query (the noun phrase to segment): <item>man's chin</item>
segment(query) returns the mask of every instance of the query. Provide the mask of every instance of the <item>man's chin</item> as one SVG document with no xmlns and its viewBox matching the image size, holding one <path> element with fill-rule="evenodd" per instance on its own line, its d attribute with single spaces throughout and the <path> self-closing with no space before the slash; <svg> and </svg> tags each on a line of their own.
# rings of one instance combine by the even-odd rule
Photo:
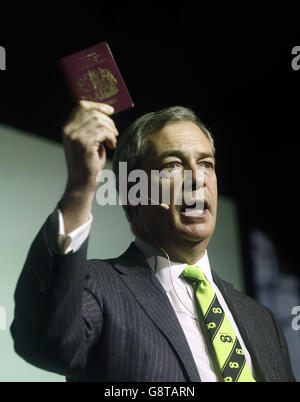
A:
<svg viewBox="0 0 300 402">
<path fill-rule="evenodd" d="M 197 244 L 198 243 L 205 241 L 208 243 L 212 235 L 212 231 L 207 228 L 208 227 L 203 227 L 199 228 L 199 225 L 193 225 L 196 227 L 192 227 L 190 224 L 188 228 L 185 225 L 177 229 L 177 233 L 181 239 L 188 242 Z"/>
</svg>

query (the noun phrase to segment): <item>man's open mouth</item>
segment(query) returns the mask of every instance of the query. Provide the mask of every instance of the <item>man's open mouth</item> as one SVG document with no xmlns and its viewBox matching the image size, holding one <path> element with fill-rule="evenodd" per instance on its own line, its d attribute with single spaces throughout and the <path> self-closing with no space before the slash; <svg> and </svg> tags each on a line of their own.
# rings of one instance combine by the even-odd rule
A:
<svg viewBox="0 0 300 402">
<path fill-rule="evenodd" d="M 189 205 L 185 204 L 181 207 L 180 211 L 182 215 L 189 217 L 200 217 L 206 215 L 209 209 L 208 201 L 204 200 L 198 200 L 193 203 Z"/>
</svg>

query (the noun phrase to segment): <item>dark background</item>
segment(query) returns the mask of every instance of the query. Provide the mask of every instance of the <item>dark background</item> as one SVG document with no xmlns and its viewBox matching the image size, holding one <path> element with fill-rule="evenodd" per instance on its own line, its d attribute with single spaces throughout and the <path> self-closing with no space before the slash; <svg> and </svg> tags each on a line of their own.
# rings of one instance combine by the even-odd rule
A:
<svg viewBox="0 0 300 402">
<path fill-rule="evenodd" d="M 33 7 L 17 4 L 9 10 L 1 12 L 0 45 L 6 47 L 7 61 L 6 71 L 0 71 L 0 123 L 11 125 L 36 135 L 61 142 L 60 131 L 74 104 L 57 65 L 57 59 L 103 41 L 108 42 L 135 104 L 134 108 L 115 116 L 115 121 L 120 131 L 131 121 L 143 113 L 173 105 L 184 105 L 192 108 L 212 131 L 216 142 L 217 170 L 220 194 L 234 198 L 238 204 L 245 260 L 249 265 L 248 234 L 252 228 L 259 228 L 266 232 L 275 243 L 285 271 L 298 274 L 298 243 L 299 213 L 298 209 L 299 119 L 300 71 L 292 71 L 292 48 L 300 45 L 299 13 L 295 4 L 288 1 L 277 3 L 263 1 L 217 2 L 186 1 L 182 2 L 101 2 L 95 3 L 74 2 L 71 8 L 61 1 L 60 6 L 49 2 Z M 250 274 L 247 280 L 248 293 L 253 292 Z"/>
</svg>

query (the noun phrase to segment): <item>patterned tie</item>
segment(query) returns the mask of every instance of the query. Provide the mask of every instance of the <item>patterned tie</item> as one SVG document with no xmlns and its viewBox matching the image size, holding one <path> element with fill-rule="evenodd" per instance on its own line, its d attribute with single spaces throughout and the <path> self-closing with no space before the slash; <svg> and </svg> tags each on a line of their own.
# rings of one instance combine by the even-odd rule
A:
<svg viewBox="0 0 300 402">
<path fill-rule="evenodd" d="M 197 309 L 200 317 L 204 322 L 216 356 L 216 360 L 220 369 L 222 378 L 224 382 L 254 382 L 253 378 L 247 363 L 242 349 L 240 344 L 227 316 L 220 305 L 215 292 L 207 279 L 199 268 L 191 265 L 185 268 L 181 275 L 183 279 L 192 284 L 200 309 Z"/>
</svg>

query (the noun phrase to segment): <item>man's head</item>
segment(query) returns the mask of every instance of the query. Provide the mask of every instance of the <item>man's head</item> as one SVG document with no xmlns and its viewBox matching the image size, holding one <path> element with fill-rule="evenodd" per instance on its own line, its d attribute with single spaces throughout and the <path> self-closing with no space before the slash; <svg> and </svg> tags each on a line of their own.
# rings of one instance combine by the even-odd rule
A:
<svg viewBox="0 0 300 402">
<path fill-rule="evenodd" d="M 215 172 L 214 145 L 213 140 L 209 132 L 190 109 L 177 106 L 144 115 L 131 124 L 120 137 L 113 159 L 113 169 L 117 179 L 119 175 L 119 162 L 127 162 L 128 173 L 135 169 L 143 169 L 149 177 L 149 183 L 152 170 L 161 173 L 159 180 L 160 198 L 164 184 L 169 184 L 170 192 L 170 201 L 168 211 L 156 205 L 140 205 L 134 206 L 124 205 L 125 211 L 134 233 L 145 240 L 158 247 L 163 247 L 175 256 L 185 260 L 185 250 L 190 250 L 190 254 L 197 256 L 200 249 L 204 251 L 214 231 L 217 211 L 217 182 Z M 183 196 L 193 197 L 201 200 L 204 207 L 199 207 L 204 210 L 195 210 L 189 214 Z M 187 176 L 190 184 L 187 191 L 182 191 L 187 181 Z M 152 199 L 151 192 L 146 192 L 145 196 Z M 186 171 L 191 175 L 185 176 Z"/>
</svg>

